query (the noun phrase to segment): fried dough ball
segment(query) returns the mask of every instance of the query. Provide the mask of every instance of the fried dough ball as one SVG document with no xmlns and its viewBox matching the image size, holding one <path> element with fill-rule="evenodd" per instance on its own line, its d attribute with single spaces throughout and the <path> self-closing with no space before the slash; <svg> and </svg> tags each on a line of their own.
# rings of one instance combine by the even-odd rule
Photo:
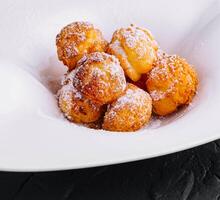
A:
<svg viewBox="0 0 220 200">
<path fill-rule="evenodd" d="M 151 98 L 149 94 L 143 90 L 132 84 L 128 83 L 127 86 L 125 94 L 118 98 L 118 99 L 108 106 L 107 112 L 105 113 L 103 125 L 102 124 L 103 129 L 111 131 L 119 131 L 123 132 L 130 131 L 135 131 L 139 129 L 149 122 L 151 116 L 152 110 L 152 102 Z"/>
<path fill-rule="evenodd" d="M 57 52 L 59 60 L 61 61 L 71 70 L 75 67 L 77 62 L 84 54 L 94 52 L 100 52 L 105 51 L 107 43 L 104 39 L 100 30 L 96 29 L 91 23 L 85 22 L 73 22 L 63 28 L 56 38 Z"/>
<path fill-rule="evenodd" d="M 134 81 L 138 81 L 143 73 L 146 73 L 152 69 L 153 62 L 156 60 L 156 52 L 158 48 L 157 44 L 152 35 L 147 29 L 137 27 L 137 26 L 132 25 L 127 28 L 122 28 L 114 32 L 112 39 L 108 47 L 107 51 L 108 53 L 116 56 L 120 61 L 121 65 L 124 69 L 125 73 L 130 79 Z"/>
<path fill-rule="evenodd" d="M 67 119 L 73 122 L 80 123 L 88 123 L 96 121 L 99 119 L 103 112 L 102 107 L 99 105 L 84 97 L 81 92 L 77 91 L 70 82 L 62 87 L 58 93 L 58 103 L 61 110 L 64 114 Z"/>
<path fill-rule="evenodd" d="M 125 90 L 126 86 L 126 82 L 123 69 L 121 67 L 119 62 L 117 58 L 111 55 L 101 52 L 97 52 L 88 54 L 81 59 L 77 64 L 77 66 L 75 70 L 75 74 L 73 84 L 77 89 L 83 93 L 85 97 L 92 100 L 97 103 L 101 104 L 106 104 L 111 102 L 118 98 Z"/>
<path fill-rule="evenodd" d="M 187 62 L 186 60 L 178 56 L 174 55 L 168 55 L 164 53 L 160 53 L 162 54 L 158 54 L 158 59 L 155 63 L 155 67 L 151 70 L 148 76 L 148 80 L 146 82 L 147 90 L 150 94 L 152 98 L 153 102 L 153 111 L 157 114 L 163 116 L 171 113 L 175 111 L 179 106 L 189 104 L 196 92 L 198 83 L 198 80 L 196 72 Z"/>
</svg>

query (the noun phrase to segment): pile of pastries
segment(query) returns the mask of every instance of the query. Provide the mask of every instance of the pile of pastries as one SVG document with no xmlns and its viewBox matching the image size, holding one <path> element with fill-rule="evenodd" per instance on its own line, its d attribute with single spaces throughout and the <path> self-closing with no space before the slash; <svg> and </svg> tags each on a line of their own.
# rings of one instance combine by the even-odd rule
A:
<svg viewBox="0 0 220 200">
<path fill-rule="evenodd" d="M 58 104 L 65 117 L 72 122 L 86 124 L 92 127 L 95 123 L 100 128 L 111 131 L 119 131 L 123 132 L 132 131 L 136 131 L 149 123 L 152 114 L 161 116 L 165 116 L 174 112 L 181 106 L 189 104 L 196 93 L 198 82 L 196 71 L 186 60 L 176 55 L 169 55 L 161 50 L 149 30 L 132 25 L 126 28 L 121 28 L 115 31 L 109 43 L 105 40 L 101 31 L 88 22 L 73 22 L 62 29 L 56 38 L 57 53 L 60 61 L 67 66 L 68 70 L 62 82 L 62 87 L 58 92 Z"/>
</svg>

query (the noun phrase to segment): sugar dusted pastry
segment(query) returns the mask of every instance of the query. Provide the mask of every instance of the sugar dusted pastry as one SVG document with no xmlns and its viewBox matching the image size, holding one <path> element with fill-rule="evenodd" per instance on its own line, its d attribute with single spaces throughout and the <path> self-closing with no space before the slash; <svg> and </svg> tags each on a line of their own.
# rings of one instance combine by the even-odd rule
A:
<svg viewBox="0 0 220 200">
<path fill-rule="evenodd" d="M 152 69 L 153 63 L 156 59 L 156 52 L 158 48 L 157 44 L 152 35 L 147 29 L 137 27 L 137 26 L 132 25 L 127 28 L 122 28 L 118 30 L 114 33 L 111 41 L 108 47 L 107 52 L 111 54 L 116 56 L 120 61 L 121 65 L 124 69 L 125 73 L 130 79 L 134 81 L 138 81 L 142 74 L 146 73 Z"/>
<path fill-rule="evenodd" d="M 127 86 L 125 94 L 118 98 L 118 99 L 108 106 L 107 112 L 105 113 L 103 125 L 102 124 L 103 129 L 111 131 L 120 131 L 124 132 L 129 131 L 135 131 L 139 129 L 148 123 L 150 119 L 152 110 L 152 102 L 151 98 L 149 94 L 143 90 L 132 84 L 128 83 Z"/>
<path fill-rule="evenodd" d="M 151 33 L 146 29 L 132 25 L 127 28 L 121 28 L 115 31 L 109 44 L 104 39 L 100 30 L 96 29 L 93 25 L 87 22 L 75 22 L 64 27 L 57 36 L 56 41 L 58 58 L 68 67 L 68 71 L 62 83 L 62 87 L 58 93 L 58 104 L 61 110 L 68 120 L 78 123 L 83 123 L 87 128 L 104 129 L 109 131 L 124 132 L 132 132 L 140 129 L 149 123 L 152 112 L 158 115 L 165 116 L 177 110 L 180 106 L 189 104 L 197 91 L 198 80 L 196 72 L 186 60 L 176 55 L 168 55 L 158 48 L 157 43 Z"/>
<path fill-rule="evenodd" d="M 103 112 L 103 110 L 101 106 L 84 97 L 82 93 L 75 88 L 73 86 L 70 81 L 69 83 L 63 86 L 58 93 L 58 103 L 61 110 L 64 114 L 67 119 L 73 122 L 80 123 L 88 123 L 96 121 L 99 119 Z"/>
<path fill-rule="evenodd" d="M 61 61 L 71 70 L 75 67 L 78 60 L 86 53 L 99 52 L 105 51 L 107 43 L 104 39 L 100 30 L 96 29 L 91 23 L 85 22 L 73 22 L 63 28 L 56 38 L 57 52 L 59 60 Z"/>
<path fill-rule="evenodd" d="M 85 56 L 78 62 L 75 71 L 74 79 L 73 84 L 78 90 L 82 92 L 85 97 L 92 100 L 97 103 L 102 104 L 100 105 L 110 103 L 116 99 L 124 93 L 126 86 L 126 82 L 123 70 L 117 58 L 114 56 L 101 52 L 95 52 L 97 53 L 92 53 Z"/>
<path fill-rule="evenodd" d="M 147 90 L 150 94 L 152 98 L 153 102 L 153 109 L 156 114 L 161 115 L 166 115 L 171 113 L 175 111 L 178 107 L 182 105 L 189 104 L 196 92 L 197 88 L 198 80 L 197 75 L 194 69 L 188 64 L 186 60 L 178 56 L 174 55 L 168 55 L 164 53 L 158 54 L 158 59 L 154 67 L 149 74 L 146 83 Z"/>
</svg>

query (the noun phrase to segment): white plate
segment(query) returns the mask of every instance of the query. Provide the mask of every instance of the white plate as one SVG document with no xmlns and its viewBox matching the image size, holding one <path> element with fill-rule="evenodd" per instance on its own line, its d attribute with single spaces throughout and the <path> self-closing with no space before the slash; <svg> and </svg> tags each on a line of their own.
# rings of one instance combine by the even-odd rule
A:
<svg viewBox="0 0 220 200">
<path fill-rule="evenodd" d="M 144 0 L 128 1 L 129 0 L 115 1 L 63 0 L 1 1 L 0 12 L 0 127 L 0 170 L 35 171 L 69 169 L 103 165 L 123 162 L 158 156 L 185 149 L 219 138 L 220 134 L 219 116 L 220 110 L 220 22 L 220 1 L 202 0 L 187 0 L 183 1 L 169 0 L 148 1 Z M 111 35 L 116 28 L 124 27 L 132 23 L 145 27 L 151 30 L 160 44 L 161 48 L 170 53 L 177 53 L 187 58 L 191 63 L 195 65 L 199 75 L 200 83 L 198 94 L 191 106 L 182 113 L 168 120 L 165 125 L 157 127 L 153 126 L 131 134 L 120 134 L 93 130 L 70 123 L 62 118 L 56 104 L 53 92 L 57 86 L 56 84 L 66 69 L 58 60 L 56 55 L 55 36 L 64 25 L 77 20 L 86 20 L 92 22 L 102 30 L 106 38 L 110 39 Z"/>
</svg>

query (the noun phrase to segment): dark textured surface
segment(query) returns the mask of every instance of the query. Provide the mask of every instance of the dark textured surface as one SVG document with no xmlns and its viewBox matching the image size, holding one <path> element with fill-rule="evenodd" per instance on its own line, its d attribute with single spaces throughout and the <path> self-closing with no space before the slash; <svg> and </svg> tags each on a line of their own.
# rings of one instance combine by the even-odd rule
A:
<svg viewBox="0 0 220 200">
<path fill-rule="evenodd" d="M 86 169 L 55 172 L 31 173 L 20 173 L 0 172 L 0 200 L 74 200 L 125 200 L 220 200 L 220 140 L 199 147 L 178 153 L 152 159 L 117 165 L 94 168 Z"/>
</svg>

